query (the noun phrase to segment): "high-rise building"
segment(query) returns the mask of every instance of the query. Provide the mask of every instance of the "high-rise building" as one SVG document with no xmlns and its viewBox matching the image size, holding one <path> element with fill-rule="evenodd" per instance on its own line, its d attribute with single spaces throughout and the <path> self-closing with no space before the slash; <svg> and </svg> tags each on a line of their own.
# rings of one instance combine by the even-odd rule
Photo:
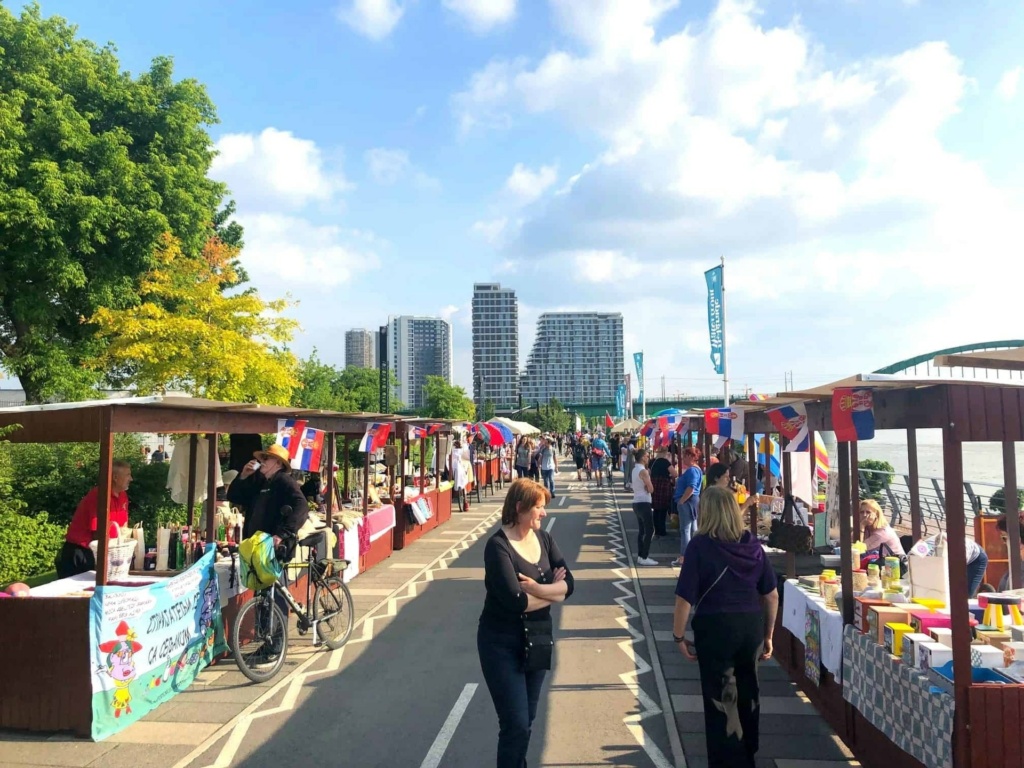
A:
<svg viewBox="0 0 1024 768">
<path fill-rule="evenodd" d="M 450 384 L 452 380 L 452 331 L 450 323 L 441 318 L 427 317 L 400 316 L 389 318 L 388 337 L 389 365 L 397 381 L 396 395 L 407 408 L 418 409 L 423 407 L 425 399 L 423 390 L 427 376 L 441 376 Z"/>
<path fill-rule="evenodd" d="M 565 403 L 613 402 L 618 383 L 623 379 L 623 319 L 621 313 L 570 312 L 570 313 L 543 313 L 538 320 L 536 337 L 522 379 L 522 391 L 524 406 L 547 402 L 553 397 Z"/>
<path fill-rule="evenodd" d="M 478 409 L 488 400 L 498 409 L 515 409 L 518 405 L 519 379 L 518 356 L 518 304 L 514 291 L 495 283 L 475 284 L 472 303 L 473 362 L 473 384 L 474 400 Z"/>
<path fill-rule="evenodd" d="M 362 329 L 353 329 L 346 332 L 345 337 L 345 367 L 370 368 L 377 368 L 377 355 L 379 336 L 379 332 Z"/>
</svg>

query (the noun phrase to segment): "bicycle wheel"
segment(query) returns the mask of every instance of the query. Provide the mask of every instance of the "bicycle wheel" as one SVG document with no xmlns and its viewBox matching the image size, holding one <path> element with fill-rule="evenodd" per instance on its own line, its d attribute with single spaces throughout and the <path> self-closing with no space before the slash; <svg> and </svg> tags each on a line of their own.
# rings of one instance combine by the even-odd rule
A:
<svg viewBox="0 0 1024 768">
<path fill-rule="evenodd" d="M 270 599 L 269 592 L 255 596 L 243 605 L 232 628 L 231 643 L 233 656 L 241 672 L 253 682 L 262 683 L 274 677 L 282 668 L 286 656 L 288 641 L 288 626 L 287 617 L 278 605 Z"/>
<path fill-rule="evenodd" d="M 340 577 L 330 577 L 317 584 L 314 595 L 313 608 L 313 617 L 317 624 L 317 635 L 327 647 L 333 650 L 341 647 L 347 642 L 354 626 L 354 604 L 349 590 Z"/>
</svg>

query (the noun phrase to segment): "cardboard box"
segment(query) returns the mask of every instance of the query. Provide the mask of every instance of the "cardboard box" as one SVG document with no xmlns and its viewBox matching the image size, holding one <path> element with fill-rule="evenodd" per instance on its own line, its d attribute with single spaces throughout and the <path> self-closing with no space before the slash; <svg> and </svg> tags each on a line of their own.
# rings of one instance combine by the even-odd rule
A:
<svg viewBox="0 0 1024 768">
<path fill-rule="evenodd" d="M 879 645 L 884 645 L 885 639 L 884 631 L 886 623 L 907 623 L 908 615 L 906 609 L 890 606 L 870 606 L 868 615 L 869 633 Z"/>
<path fill-rule="evenodd" d="M 992 669 L 1003 666 L 1003 651 L 990 645 L 980 645 L 971 647 L 971 662 L 973 667 Z"/>
<path fill-rule="evenodd" d="M 914 616 L 909 623 L 914 627 L 914 631 L 920 633 L 929 633 L 934 627 L 947 628 L 951 627 L 951 616 L 938 613 L 933 613 L 925 616 L 920 615 Z"/>
<path fill-rule="evenodd" d="M 985 632 L 979 631 L 976 635 L 986 643 L 1001 650 L 1004 644 L 1012 641 L 1012 635 L 1008 632 Z"/>
<path fill-rule="evenodd" d="M 902 648 L 904 635 L 912 633 L 912 627 L 908 624 L 900 622 L 890 622 L 885 625 L 884 630 L 884 639 L 886 650 L 895 657 L 902 658 Z"/>
<path fill-rule="evenodd" d="M 928 634 L 936 641 L 948 647 L 952 647 L 952 629 L 948 627 L 933 627 Z"/>
<path fill-rule="evenodd" d="M 952 661 L 953 655 L 952 649 L 939 643 L 933 642 L 931 643 L 922 643 L 920 647 L 920 667 L 923 669 L 929 669 L 940 666 Z"/>
<path fill-rule="evenodd" d="M 941 600 L 932 598 L 913 598 L 912 602 L 923 607 L 932 612 L 945 608 L 945 602 Z"/>
<path fill-rule="evenodd" d="M 1007 628 L 1011 634 L 1013 642 L 1024 642 L 1024 625 L 1011 625 Z"/>
<path fill-rule="evenodd" d="M 854 597 L 854 624 L 861 633 L 868 633 L 869 629 L 868 619 L 869 615 L 869 609 L 873 606 L 888 606 L 892 604 L 887 601 L 875 598 Z"/>
<path fill-rule="evenodd" d="M 933 638 L 929 635 L 911 632 L 903 635 L 902 642 L 902 660 L 907 666 L 920 667 L 920 647 L 922 643 L 934 642 Z"/>
</svg>

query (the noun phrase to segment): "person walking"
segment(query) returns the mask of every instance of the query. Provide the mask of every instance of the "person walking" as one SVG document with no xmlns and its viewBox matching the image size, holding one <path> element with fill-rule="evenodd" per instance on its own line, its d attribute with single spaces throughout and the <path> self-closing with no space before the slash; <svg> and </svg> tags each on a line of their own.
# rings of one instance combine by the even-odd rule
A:
<svg viewBox="0 0 1024 768">
<path fill-rule="evenodd" d="M 582 480 L 582 473 L 586 463 L 586 450 L 582 442 L 578 441 L 573 445 L 573 457 L 577 472 L 577 480 L 581 482 Z"/>
<path fill-rule="evenodd" d="M 666 525 L 668 513 L 672 506 L 675 472 L 670 460 L 668 448 L 662 446 L 656 451 L 654 460 L 650 462 L 648 470 L 653 487 L 652 500 L 654 536 L 659 538 L 667 535 Z"/>
<path fill-rule="evenodd" d="M 778 606 L 776 576 L 758 540 L 743 524 L 742 514 L 733 494 L 727 488 L 709 487 L 700 499 L 700 525 L 686 552 L 685 563 L 677 581 L 672 638 L 685 658 L 699 663 L 709 768 L 754 768 L 759 742 L 759 705 L 758 662 L 770 659 L 773 652 L 773 634 Z M 686 626 L 691 617 L 694 640 L 692 644 L 685 637 Z"/>
<path fill-rule="evenodd" d="M 528 438 L 524 437 L 520 437 L 517 445 L 515 457 L 515 468 L 517 478 L 523 478 L 528 474 L 530 462 L 530 447 Z"/>
<path fill-rule="evenodd" d="M 637 564 L 645 566 L 655 566 L 659 564 L 649 556 L 651 542 L 654 531 L 652 496 L 654 489 L 647 467 L 649 455 L 646 450 L 642 449 L 636 452 L 632 479 L 633 495 L 633 510 L 637 517 L 639 529 L 638 534 L 638 555 Z"/>
<path fill-rule="evenodd" d="M 538 461 L 544 485 L 553 499 L 555 496 L 555 490 L 554 477 L 557 470 L 557 454 L 555 447 L 553 438 L 552 437 L 542 438 L 538 450 Z"/>
<path fill-rule="evenodd" d="M 672 565 L 682 567 L 687 545 L 697 530 L 700 493 L 703 476 L 698 464 L 701 453 L 694 447 L 688 447 L 682 453 L 683 472 L 678 477 L 673 495 L 673 500 L 679 519 L 680 541 L 680 556 Z"/>
<path fill-rule="evenodd" d="M 502 509 L 502 528 L 487 541 L 484 554 L 486 596 L 478 627 L 477 646 L 482 672 L 498 717 L 497 768 L 523 768 L 546 671 L 550 669 L 554 643 L 550 606 L 572 596 L 574 588 L 573 575 L 550 533 L 541 529 L 550 495 L 544 487 L 530 479 L 517 479 L 510 485 Z"/>
</svg>

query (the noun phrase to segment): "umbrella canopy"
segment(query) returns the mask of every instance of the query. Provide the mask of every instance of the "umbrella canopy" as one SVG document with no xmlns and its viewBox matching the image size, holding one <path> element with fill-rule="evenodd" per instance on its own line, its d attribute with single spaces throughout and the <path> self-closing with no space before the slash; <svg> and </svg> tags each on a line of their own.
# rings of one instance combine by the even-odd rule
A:
<svg viewBox="0 0 1024 768">
<path fill-rule="evenodd" d="M 657 412 L 653 414 L 653 417 L 668 416 L 673 416 L 680 415 L 684 412 L 680 409 L 676 408 L 668 408 Z"/>
<path fill-rule="evenodd" d="M 489 422 L 493 424 L 502 424 L 509 428 L 514 435 L 528 435 L 539 434 L 540 430 L 529 423 L 514 420 L 504 417 L 496 417 Z"/>
<path fill-rule="evenodd" d="M 632 418 L 628 418 L 614 425 L 611 429 L 611 433 L 623 433 L 637 429 L 641 426 L 641 422 Z"/>
<path fill-rule="evenodd" d="M 486 422 L 479 422 L 473 425 L 472 430 L 475 434 L 480 435 L 484 441 L 488 443 L 493 447 L 501 446 L 506 442 L 504 434 L 495 426 Z"/>
<path fill-rule="evenodd" d="M 512 429 L 508 426 L 494 419 L 486 423 L 497 429 L 502 435 L 506 443 L 514 442 L 515 438 L 515 435 Z"/>
</svg>

